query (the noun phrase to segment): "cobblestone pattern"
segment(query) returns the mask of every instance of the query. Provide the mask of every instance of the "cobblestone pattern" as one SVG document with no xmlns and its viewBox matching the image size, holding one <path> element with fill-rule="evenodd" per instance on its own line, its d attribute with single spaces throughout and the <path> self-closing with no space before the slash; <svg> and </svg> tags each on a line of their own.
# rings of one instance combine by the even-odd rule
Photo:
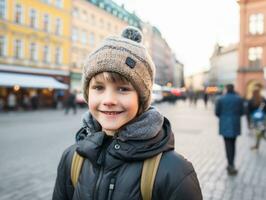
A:
<svg viewBox="0 0 266 200">
<path fill-rule="evenodd" d="M 254 137 L 248 134 L 245 116 L 242 119 L 242 135 L 237 139 L 236 166 L 239 171 L 237 176 L 233 177 L 227 175 L 226 167 L 227 165 L 223 140 L 218 134 L 218 120 L 214 115 L 213 106 L 209 104 L 207 110 L 201 103 L 196 107 L 189 107 L 187 103 L 178 102 L 180 103 L 171 106 L 162 104 L 159 108 L 172 122 L 174 133 L 175 131 L 176 150 L 192 162 L 196 170 L 202 189 L 204 200 L 266 200 L 266 142 L 262 141 L 259 151 L 251 151 L 250 148 L 254 143 Z"/>
<path fill-rule="evenodd" d="M 213 108 L 210 104 L 206 110 L 201 102 L 197 107 L 189 107 L 185 102 L 179 102 L 175 104 L 162 103 L 157 105 L 158 109 L 170 120 L 175 134 L 176 143 L 176 151 L 192 162 L 196 170 L 202 189 L 204 200 L 266 200 L 266 142 L 262 142 L 261 147 L 259 151 L 250 151 L 249 148 L 254 142 L 254 137 L 248 135 L 246 127 L 245 120 L 243 119 L 243 135 L 237 139 L 237 145 L 236 166 L 239 170 L 238 176 L 232 177 L 228 176 L 225 169 L 226 165 L 224 146 L 222 138 L 218 134 L 218 122 L 216 118 L 213 114 Z M 74 134 L 79 127 L 82 114 L 85 110 L 79 110 L 77 115 L 70 114 L 65 117 L 63 111 L 46 111 L 36 112 L 0 114 L 0 148 L 1 152 L 0 163 L 0 200 L 44 200 L 51 199 L 52 192 L 56 174 L 56 169 L 63 150 L 74 142 Z"/>
</svg>

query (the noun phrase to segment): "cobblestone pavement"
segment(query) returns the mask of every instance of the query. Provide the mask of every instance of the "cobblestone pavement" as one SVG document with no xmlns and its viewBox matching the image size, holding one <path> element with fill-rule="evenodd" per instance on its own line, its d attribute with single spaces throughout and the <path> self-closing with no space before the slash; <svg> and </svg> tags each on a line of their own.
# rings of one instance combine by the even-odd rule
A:
<svg viewBox="0 0 266 200">
<path fill-rule="evenodd" d="M 218 134 L 217 128 L 218 122 L 213 113 L 213 109 L 211 105 L 206 109 L 200 101 L 198 107 L 189 107 L 187 103 L 179 102 L 175 104 L 162 103 L 157 105 L 158 109 L 166 116 L 170 119 L 175 134 L 176 144 L 176 151 L 180 153 L 193 163 L 197 173 L 202 189 L 204 200 L 266 200 L 266 142 L 262 142 L 261 147 L 259 151 L 250 151 L 249 148 L 254 142 L 254 138 L 247 133 L 245 121 L 243 118 L 243 135 L 237 139 L 237 150 L 236 165 L 239 170 L 239 174 L 234 177 L 228 176 L 225 169 L 226 164 L 223 140 Z M 81 117 L 85 110 L 79 110 L 76 116 L 71 114 L 65 116 L 63 111 L 48 111 L 33 112 L 5 113 L 0 115 L 0 149 L 1 153 L 0 160 L 0 200 L 47 200 L 51 198 L 58 163 L 63 150 L 74 142 L 74 135 L 80 125 Z"/>
</svg>

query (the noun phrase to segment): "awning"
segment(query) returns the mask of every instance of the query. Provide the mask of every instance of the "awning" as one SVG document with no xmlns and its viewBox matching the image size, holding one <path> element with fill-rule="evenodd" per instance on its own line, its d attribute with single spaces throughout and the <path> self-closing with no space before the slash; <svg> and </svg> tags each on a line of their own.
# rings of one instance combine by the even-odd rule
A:
<svg viewBox="0 0 266 200">
<path fill-rule="evenodd" d="M 13 87 L 16 85 L 17 85 L 22 88 L 43 88 L 62 89 L 68 89 L 68 85 L 66 84 L 64 84 L 56 80 L 55 78 L 47 76 L 32 75 L 26 74 L 5 73 L 3 73 L 1 72 L 0 75 L 0 87 L 2 86 L 9 87 Z"/>
</svg>

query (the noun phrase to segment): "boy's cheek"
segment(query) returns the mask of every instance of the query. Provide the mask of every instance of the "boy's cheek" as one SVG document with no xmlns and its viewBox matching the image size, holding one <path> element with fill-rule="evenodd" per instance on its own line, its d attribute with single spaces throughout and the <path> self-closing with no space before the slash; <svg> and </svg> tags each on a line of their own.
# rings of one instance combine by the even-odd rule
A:
<svg viewBox="0 0 266 200">
<path fill-rule="evenodd" d="M 92 101 L 89 97 L 88 99 L 88 103 L 87 104 L 89 109 L 91 110 L 95 107 L 94 104 L 93 99 Z"/>
</svg>

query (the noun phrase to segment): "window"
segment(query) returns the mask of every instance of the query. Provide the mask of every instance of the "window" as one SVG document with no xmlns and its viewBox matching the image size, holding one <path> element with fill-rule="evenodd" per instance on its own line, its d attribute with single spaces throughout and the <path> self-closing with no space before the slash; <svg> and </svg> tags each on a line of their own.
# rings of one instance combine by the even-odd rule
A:
<svg viewBox="0 0 266 200">
<path fill-rule="evenodd" d="M 100 2 L 99 6 L 101 7 L 99 8 L 103 8 L 104 10 L 105 6 L 104 2 Z"/>
<path fill-rule="evenodd" d="M 78 8 L 75 7 L 75 9 L 74 7 L 72 13 L 73 17 L 79 17 L 79 12 Z"/>
<path fill-rule="evenodd" d="M 30 60 L 32 61 L 36 61 L 37 59 L 37 48 L 36 50 L 37 46 L 36 48 L 36 43 L 32 42 L 31 44 L 30 42 Z"/>
<path fill-rule="evenodd" d="M 109 21 L 107 24 L 107 30 L 110 31 L 111 29 L 111 25 Z"/>
<path fill-rule="evenodd" d="M 87 12 L 84 10 L 83 10 L 82 14 L 82 18 L 85 22 L 87 19 Z"/>
<path fill-rule="evenodd" d="M 61 64 L 62 62 L 62 51 L 60 47 L 56 47 L 55 54 L 55 63 L 57 64 Z"/>
<path fill-rule="evenodd" d="M 82 31 L 81 34 L 81 42 L 84 44 L 88 43 L 87 42 L 87 35 L 86 31 Z"/>
<path fill-rule="evenodd" d="M 77 41 L 78 37 L 78 30 L 75 28 L 73 28 L 72 33 L 72 41 Z"/>
<path fill-rule="evenodd" d="M 104 23 L 103 19 L 100 19 L 100 28 L 104 28 Z"/>
<path fill-rule="evenodd" d="M 117 10 L 113 10 L 113 15 L 117 16 L 115 15 L 117 15 Z"/>
<path fill-rule="evenodd" d="M 30 11 L 30 27 L 35 28 L 36 28 L 37 24 L 37 15 L 36 17 L 37 13 L 36 15 L 36 10 L 32 9 Z"/>
<path fill-rule="evenodd" d="M 261 67 L 261 64 L 263 51 L 262 47 L 251 47 L 253 48 L 249 48 L 248 52 L 249 66 L 253 68 L 257 68 Z"/>
<path fill-rule="evenodd" d="M 50 0 L 42 0 L 42 2 L 49 4 L 50 2 Z"/>
<path fill-rule="evenodd" d="M 2 19 L 6 17 L 6 0 L 0 0 L 0 18 L 2 18 Z"/>
<path fill-rule="evenodd" d="M 21 59 L 22 57 L 22 41 L 18 39 L 15 40 L 14 49 L 15 55 L 14 55 L 16 59 Z"/>
<path fill-rule="evenodd" d="M 249 31 L 252 35 L 259 34 L 263 34 L 264 30 L 264 15 L 260 13 L 256 14 L 254 14 L 250 15 L 249 20 Z"/>
<path fill-rule="evenodd" d="M 45 14 L 43 20 L 43 25 L 44 31 L 49 32 L 49 24 L 50 18 L 48 14 Z"/>
<path fill-rule="evenodd" d="M 92 13 L 91 18 L 91 24 L 94 25 L 95 25 L 95 17 Z"/>
<path fill-rule="evenodd" d="M 64 0 L 55 0 L 55 3 L 56 7 L 61 8 L 63 7 L 62 1 Z"/>
<path fill-rule="evenodd" d="M 46 45 L 45 44 L 43 51 L 43 61 L 44 63 L 48 63 L 50 60 L 50 56 L 49 47 Z"/>
<path fill-rule="evenodd" d="M 95 38 L 94 33 L 90 33 L 89 41 L 89 45 L 92 47 L 94 47 L 95 43 Z"/>
<path fill-rule="evenodd" d="M 19 24 L 23 23 L 22 22 L 22 8 L 20 4 L 16 4 L 15 9 L 15 22 Z"/>
<path fill-rule="evenodd" d="M 58 35 L 61 35 L 62 33 L 62 23 L 60 18 L 57 18 L 56 21 L 55 33 Z"/>
<path fill-rule="evenodd" d="M 0 36 L 0 57 L 2 57 L 6 55 L 6 45 L 5 36 Z"/>
</svg>

